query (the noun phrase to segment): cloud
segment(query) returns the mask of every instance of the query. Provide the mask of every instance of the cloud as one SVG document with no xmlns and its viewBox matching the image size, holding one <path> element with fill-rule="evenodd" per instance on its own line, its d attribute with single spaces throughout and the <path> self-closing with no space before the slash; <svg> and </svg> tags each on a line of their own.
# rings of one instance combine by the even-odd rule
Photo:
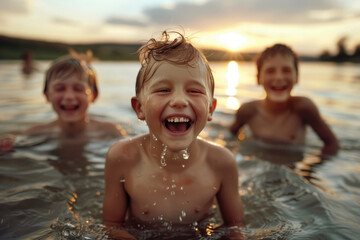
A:
<svg viewBox="0 0 360 240">
<path fill-rule="evenodd" d="M 330 21 L 341 20 L 345 15 L 339 4 L 336 0 L 304 0 L 300 1 L 278 0 L 224 0 L 220 1 L 216 0 L 210 0 L 201 4 L 193 3 L 178 3 L 171 8 L 161 7 L 154 7 L 145 9 L 144 13 L 148 18 L 150 22 L 160 25 L 172 24 L 177 25 L 190 25 L 194 27 L 206 27 L 211 28 L 231 26 L 237 24 L 253 22 L 254 23 L 285 24 L 301 24 L 318 23 Z M 313 16 L 314 12 L 325 12 L 327 11 L 336 11 L 336 16 L 329 18 L 317 18 Z"/>
<path fill-rule="evenodd" d="M 1 0 L 0 3 L 0 13 L 3 14 L 26 14 L 30 12 L 30 4 L 28 0 Z"/>
<path fill-rule="evenodd" d="M 55 17 L 51 20 L 55 23 L 64 25 L 71 26 L 78 25 L 77 22 L 70 19 L 59 17 Z"/>
<path fill-rule="evenodd" d="M 118 17 L 110 17 L 105 20 L 105 23 L 117 25 L 125 25 L 139 27 L 145 27 L 146 25 L 145 23 L 135 20 L 129 19 Z"/>
</svg>

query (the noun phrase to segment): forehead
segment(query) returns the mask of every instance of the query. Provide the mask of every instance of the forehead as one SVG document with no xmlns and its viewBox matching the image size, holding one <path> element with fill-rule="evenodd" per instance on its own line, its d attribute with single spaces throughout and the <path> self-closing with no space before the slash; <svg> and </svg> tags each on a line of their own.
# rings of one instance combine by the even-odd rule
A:
<svg viewBox="0 0 360 240">
<path fill-rule="evenodd" d="M 205 80 L 207 73 L 207 69 L 204 61 L 200 58 L 193 60 L 187 64 L 179 64 L 168 61 L 157 61 L 152 63 L 150 75 L 150 81 L 156 78 L 176 78 L 180 77 L 188 79 L 204 78 Z"/>
<path fill-rule="evenodd" d="M 49 84 L 62 83 L 75 83 L 88 84 L 88 83 L 84 77 L 79 73 L 74 71 L 74 72 L 61 73 L 55 74 L 51 77 Z"/>
<path fill-rule="evenodd" d="M 264 59 L 263 66 L 263 68 L 270 67 L 280 66 L 284 66 L 295 67 L 294 62 L 294 57 L 290 55 L 286 54 L 275 54 L 277 55 L 269 56 Z"/>
<path fill-rule="evenodd" d="M 151 76 L 146 82 L 142 83 L 145 88 L 150 87 L 154 85 L 162 83 L 181 84 L 188 84 L 195 83 L 199 85 L 203 85 L 205 88 L 209 88 L 209 84 L 207 80 L 207 72 L 206 67 L 202 64 L 195 63 L 190 65 L 191 66 L 171 63 L 166 61 L 162 61 L 154 64 Z"/>
</svg>

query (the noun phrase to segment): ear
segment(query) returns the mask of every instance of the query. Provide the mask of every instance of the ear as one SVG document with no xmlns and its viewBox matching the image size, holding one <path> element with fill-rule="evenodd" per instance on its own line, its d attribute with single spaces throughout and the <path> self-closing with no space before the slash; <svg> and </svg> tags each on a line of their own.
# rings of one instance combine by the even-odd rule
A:
<svg viewBox="0 0 360 240">
<path fill-rule="evenodd" d="M 296 74 L 296 77 L 295 84 L 298 84 L 299 77 L 297 72 Z"/>
<path fill-rule="evenodd" d="M 49 102 L 49 95 L 48 91 L 45 91 L 44 94 L 46 98 L 46 101 Z"/>
<path fill-rule="evenodd" d="M 212 115 L 215 110 L 217 103 L 217 99 L 215 98 L 214 97 L 209 107 L 208 120 L 209 121 L 213 120 L 212 119 Z"/>
<path fill-rule="evenodd" d="M 260 74 L 257 74 L 257 84 L 260 85 L 261 85 L 260 80 Z"/>
<path fill-rule="evenodd" d="M 97 100 L 98 94 L 97 92 L 96 92 L 92 92 L 92 98 L 91 102 L 95 102 L 96 98 Z"/>
<path fill-rule="evenodd" d="M 141 102 L 138 97 L 132 97 L 131 100 L 131 104 L 133 109 L 136 113 L 139 120 L 145 120 L 145 115 L 143 111 L 143 107 Z"/>
</svg>

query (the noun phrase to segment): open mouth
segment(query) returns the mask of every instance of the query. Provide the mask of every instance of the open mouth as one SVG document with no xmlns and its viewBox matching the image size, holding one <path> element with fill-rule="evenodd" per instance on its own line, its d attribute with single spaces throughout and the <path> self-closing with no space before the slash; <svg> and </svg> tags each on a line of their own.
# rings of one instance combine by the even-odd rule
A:
<svg viewBox="0 0 360 240">
<path fill-rule="evenodd" d="M 172 132 L 180 133 L 183 132 L 187 131 L 191 126 L 191 119 L 186 117 L 169 117 L 171 118 L 167 118 L 164 123 L 165 127 Z"/>
<path fill-rule="evenodd" d="M 79 109 L 79 105 L 61 105 L 60 108 L 65 111 L 74 111 L 78 109 Z"/>
<path fill-rule="evenodd" d="M 287 86 L 272 86 L 271 89 L 273 91 L 279 92 L 284 91 L 287 89 Z"/>
</svg>

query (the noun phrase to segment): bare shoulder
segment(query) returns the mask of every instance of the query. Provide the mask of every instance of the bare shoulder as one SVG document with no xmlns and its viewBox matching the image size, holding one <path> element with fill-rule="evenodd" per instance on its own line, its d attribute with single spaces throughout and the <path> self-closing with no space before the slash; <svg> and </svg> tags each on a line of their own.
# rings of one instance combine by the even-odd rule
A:
<svg viewBox="0 0 360 240">
<path fill-rule="evenodd" d="M 218 171 L 222 170 L 226 171 L 235 167 L 236 170 L 236 163 L 235 158 L 232 152 L 228 149 L 219 145 L 204 141 L 203 140 L 203 144 L 207 147 L 203 147 L 203 149 L 206 149 L 207 155 L 207 160 L 212 167 Z"/>
<path fill-rule="evenodd" d="M 293 106 L 297 109 L 299 110 L 303 110 L 310 109 L 316 107 L 313 101 L 309 98 L 301 96 L 294 96 L 296 97 L 292 97 Z"/>
<path fill-rule="evenodd" d="M 112 144 L 108 151 L 107 155 L 107 159 L 106 161 L 110 163 L 115 163 L 123 165 L 124 164 L 126 165 L 135 163 L 139 159 L 140 159 L 139 147 L 142 143 L 143 136 L 137 136 L 139 137 L 121 139 Z"/>
<path fill-rule="evenodd" d="M 123 135 L 121 126 L 109 121 L 99 120 L 100 119 L 91 118 L 91 124 L 92 124 L 94 129 L 96 129 L 104 134 L 105 134 L 108 136 L 112 136 L 116 137 L 121 136 Z"/>
<path fill-rule="evenodd" d="M 42 124 L 38 124 L 31 127 L 24 132 L 24 134 L 29 135 L 41 135 L 53 133 L 59 131 L 60 131 L 57 121 L 53 121 L 51 122 Z"/>
<path fill-rule="evenodd" d="M 249 117 L 255 115 L 259 110 L 259 108 L 261 104 L 261 100 L 255 100 L 257 101 L 252 101 L 242 104 L 238 111 L 238 113 L 241 113 L 242 115 L 249 116 Z"/>
<path fill-rule="evenodd" d="M 296 111 L 304 117 L 309 116 L 311 116 L 315 114 L 318 114 L 318 110 L 314 102 L 309 98 L 300 96 L 297 96 L 292 98 L 293 106 L 295 111 Z"/>
</svg>

